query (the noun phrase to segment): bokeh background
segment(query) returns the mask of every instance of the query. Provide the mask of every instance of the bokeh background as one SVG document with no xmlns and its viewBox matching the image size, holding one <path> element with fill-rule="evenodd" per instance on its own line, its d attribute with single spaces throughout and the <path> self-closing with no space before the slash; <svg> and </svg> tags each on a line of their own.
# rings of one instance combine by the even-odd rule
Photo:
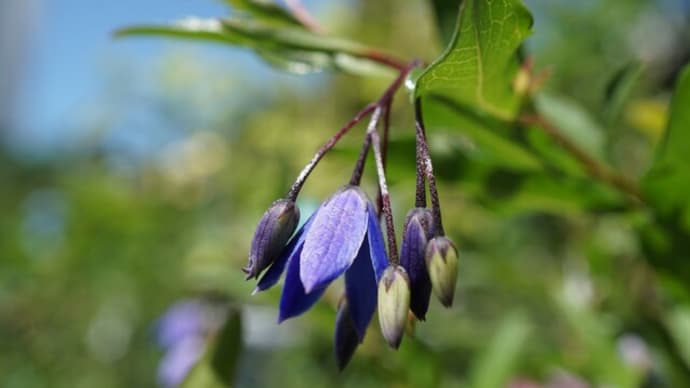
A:
<svg viewBox="0 0 690 388">
<path fill-rule="evenodd" d="M 250 297 L 253 287 L 241 274 L 255 224 L 272 200 L 281 197 L 317 147 L 364 105 L 376 98 L 391 79 L 326 73 L 293 76 L 267 66 L 247 50 L 217 45 L 148 38 L 113 40 L 112 31 L 126 24 L 226 14 L 229 8 L 215 0 L 86 1 L 10 0 L 0 2 L 0 384 L 8 388 L 43 387 L 151 387 L 159 385 L 158 366 L 165 353 L 156 340 L 160 317 L 180 300 L 225 300 L 242 313 L 243 343 L 234 384 L 241 387 L 369 386 L 414 387 L 681 387 L 690 386 L 690 299 L 686 280 L 654 269 L 647 261 L 635 228 L 643 214 L 584 211 L 555 196 L 513 195 L 514 174 L 500 170 L 476 180 L 463 180 L 463 167 L 472 162 L 466 139 L 456 133 L 430 130 L 430 141 L 441 179 L 440 191 L 447 231 L 461 248 L 461 267 L 455 306 L 447 311 L 434 301 L 427 322 L 419 323 L 397 353 L 386 348 L 375 321 L 347 371 L 339 374 L 332 356 L 332 332 L 340 285 L 335 285 L 312 312 L 279 326 L 276 322 L 279 289 Z M 528 39 L 525 53 L 550 74 L 544 85 L 548 102 L 560 120 L 589 128 L 586 136 L 601 138 L 608 162 L 633 179 L 645 172 L 664 129 L 673 81 L 690 56 L 690 2 L 681 0 L 631 0 L 571 1 L 527 0 L 535 19 L 534 34 Z M 306 6 L 330 32 L 381 47 L 404 58 L 434 59 L 444 47 L 427 1 L 306 1 Z M 398 230 L 414 196 L 414 160 L 412 116 L 402 92 L 393 113 L 390 179 Z M 304 216 L 349 178 L 360 136 L 352 135 L 319 166 L 306 185 L 300 204 Z M 623 70 L 633 68 L 642 74 L 619 113 L 603 109 L 608 84 Z M 369 172 L 365 185 L 374 194 L 375 181 Z"/>
</svg>

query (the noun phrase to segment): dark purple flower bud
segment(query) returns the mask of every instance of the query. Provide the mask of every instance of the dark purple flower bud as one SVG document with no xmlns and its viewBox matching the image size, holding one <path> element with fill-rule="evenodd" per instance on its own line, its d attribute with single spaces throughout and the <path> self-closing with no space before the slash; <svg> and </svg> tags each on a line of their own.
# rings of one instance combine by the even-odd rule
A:
<svg viewBox="0 0 690 388">
<path fill-rule="evenodd" d="M 279 256 L 262 276 L 259 280 L 255 289 L 252 294 L 268 289 L 277 283 L 289 262 L 293 260 L 299 261 L 306 233 L 309 229 L 314 218 L 314 214 L 312 214 L 294 235 Z"/>
<path fill-rule="evenodd" d="M 248 264 L 243 270 L 247 275 L 247 279 L 256 278 L 266 268 L 275 261 L 282 251 L 296 227 L 299 221 L 299 210 L 293 201 L 285 199 L 281 199 L 274 202 L 270 208 L 265 212 L 258 224 L 252 241 Z"/>
<path fill-rule="evenodd" d="M 316 289 L 324 287 L 348 269 L 355 259 L 364 239 L 368 224 L 367 211 L 368 197 L 358 186 L 345 186 L 322 204 L 316 214 L 309 231 L 306 236 L 301 256 L 300 275 L 301 282 L 307 295 Z"/>
<path fill-rule="evenodd" d="M 353 319 L 350 313 L 349 307 L 346 298 L 342 298 L 339 304 L 336 319 L 336 323 L 334 336 L 335 352 L 336 360 L 339 370 L 343 370 L 347 365 L 351 359 L 360 341 L 358 335 Z"/>
<path fill-rule="evenodd" d="M 410 288 L 408 275 L 403 267 L 398 265 L 389 265 L 384 272 L 380 280 L 378 287 L 378 305 L 379 321 L 382 334 L 390 346 L 396 349 L 399 347 L 401 341 L 405 330 L 410 304 Z"/>
<path fill-rule="evenodd" d="M 455 291 L 458 268 L 458 252 L 451 240 L 444 236 L 437 236 L 430 240 L 427 245 L 426 254 L 426 263 L 434 293 L 445 307 L 449 307 L 452 305 Z"/>
<path fill-rule="evenodd" d="M 431 210 L 424 208 L 414 208 L 409 211 L 404 223 L 403 236 L 400 261 L 409 276 L 411 292 L 410 299 L 410 307 L 416 318 L 423 321 L 427 312 L 432 288 L 431 282 L 427 270 L 425 260 L 427 241 L 433 237 L 433 216 Z"/>
</svg>

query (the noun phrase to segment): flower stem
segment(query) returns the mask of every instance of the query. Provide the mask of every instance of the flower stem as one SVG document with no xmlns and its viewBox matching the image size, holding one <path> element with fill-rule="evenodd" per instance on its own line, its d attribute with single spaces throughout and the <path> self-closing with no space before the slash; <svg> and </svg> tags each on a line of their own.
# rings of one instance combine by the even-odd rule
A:
<svg viewBox="0 0 690 388">
<path fill-rule="evenodd" d="M 390 113 L 392 102 L 392 97 L 384 107 L 383 118 L 383 126 L 382 145 L 381 149 L 384 172 L 385 173 L 387 162 L 387 152 L 389 135 L 390 125 Z M 376 203 L 378 215 L 380 215 L 382 210 L 382 197 L 381 192 L 379 189 L 377 192 Z"/>
<path fill-rule="evenodd" d="M 351 53 L 355 56 L 362 58 L 368 59 L 372 61 L 392 68 L 397 70 L 401 72 L 409 72 L 409 66 L 404 62 L 387 54 L 374 49 L 370 49 L 364 52 L 359 52 Z"/>
<path fill-rule="evenodd" d="M 378 117 L 383 109 L 379 106 L 372 116 L 372 119 L 367 131 L 368 136 L 371 140 L 378 177 L 379 189 L 381 195 L 382 209 L 386 224 L 386 228 L 388 245 L 389 262 L 392 264 L 399 264 L 399 260 L 392 212 L 385 174 L 382 154 L 381 143 L 377 129 L 377 125 Z"/>
<path fill-rule="evenodd" d="M 433 173 L 433 168 L 428 145 L 426 139 L 425 130 L 423 122 L 421 99 L 417 98 L 414 103 L 415 113 L 416 138 L 418 150 L 418 156 L 420 153 L 423 165 L 424 174 L 429 183 L 429 191 L 431 199 L 433 217 L 435 225 L 434 232 L 436 236 L 441 236 L 445 235 L 443 226 L 439 200 L 435 177 Z"/>
<path fill-rule="evenodd" d="M 366 159 L 371 143 L 371 138 L 366 134 L 365 138 L 359 155 L 350 181 L 350 185 L 359 186 L 365 165 Z M 374 120 L 373 116 L 371 120 Z"/>
<path fill-rule="evenodd" d="M 324 34 L 326 31 L 309 12 L 303 4 L 301 0 L 285 0 L 285 4 L 295 19 L 307 29 L 316 34 Z M 407 67 L 407 63 L 388 54 L 375 49 L 367 49 L 363 51 L 359 50 L 347 53 L 353 56 L 369 60 L 394 69 L 400 71 L 404 71 Z"/>
<path fill-rule="evenodd" d="M 287 195 L 287 199 L 295 201 L 305 181 L 323 156 L 336 145 L 339 140 L 353 127 L 367 115 L 377 108 L 377 104 L 369 104 L 364 108 L 351 120 L 337 132 L 325 143 L 321 147 L 315 154 L 309 162 L 300 173 Z"/>
<path fill-rule="evenodd" d="M 427 203 L 426 198 L 425 175 L 424 164 L 425 166 L 421 143 L 418 136 L 416 136 L 416 186 L 415 203 L 415 207 L 420 208 L 425 208 Z"/>
<path fill-rule="evenodd" d="M 590 175 L 603 181 L 623 192 L 629 195 L 635 200 L 639 202 L 644 202 L 644 197 L 642 191 L 636 183 L 617 173 L 609 167 L 601 163 L 592 157 L 571 140 L 563 135 L 552 123 L 542 116 L 537 114 L 525 114 L 518 119 L 522 124 L 531 125 L 538 127 L 558 143 L 582 165 Z"/>
<path fill-rule="evenodd" d="M 392 103 L 393 98 L 392 97 L 384 104 L 383 111 L 383 129 L 381 149 L 384 168 L 386 167 L 387 159 L 388 148 L 388 144 L 390 125 L 390 114 Z"/>
<path fill-rule="evenodd" d="M 379 188 L 377 196 L 377 204 L 379 214 L 383 213 L 385 219 L 389 254 L 389 261 L 394 264 L 399 264 L 399 260 L 396 241 L 392 211 L 390 203 L 390 197 L 387 186 L 385 169 L 386 165 L 388 140 L 389 139 L 390 113 L 393 98 L 395 93 L 400 87 L 409 72 L 420 64 L 417 60 L 408 65 L 401 66 L 395 65 L 400 69 L 400 73 L 387 89 L 376 103 L 376 109 L 373 115 L 367 130 L 367 136 L 372 144 L 378 177 Z M 377 131 L 378 120 L 381 114 L 383 114 L 384 127 L 383 134 L 384 143 L 382 143 Z"/>
<path fill-rule="evenodd" d="M 324 155 L 333 148 L 342 137 L 355 125 L 362 120 L 365 116 L 373 111 L 375 112 L 375 117 L 372 117 L 370 125 L 375 129 L 382 113 L 384 114 L 384 120 L 386 128 L 388 127 L 390 108 L 394 94 L 400 87 L 405 78 L 413 68 L 420 64 L 416 61 L 409 65 L 400 65 L 399 63 L 393 66 L 401 71 L 391 84 L 384 92 L 380 99 L 374 103 L 368 105 L 359 112 L 355 117 L 336 133 L 325 143 L 322 146 L 303 169 L 287 194 L 288 199 L 295 201 L 307 178 Z M 369 147 L 366 143 L 371 141 L 368 134 L 364 142 L 361 152 L 351 179 L 351 184 L 359 184 L 364 166 Z M 385 167 L 385 161 L 386 146 L 382 154 L 382 163 Z M 387 143 L 388 137 L 386 132 L 385 137 Z"/>
</svg>

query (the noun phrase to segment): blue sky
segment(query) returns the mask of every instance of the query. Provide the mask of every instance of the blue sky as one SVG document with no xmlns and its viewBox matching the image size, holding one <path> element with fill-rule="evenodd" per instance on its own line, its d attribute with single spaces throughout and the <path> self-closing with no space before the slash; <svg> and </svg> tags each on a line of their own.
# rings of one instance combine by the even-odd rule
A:
<svg viewBox="0 0 690 388">
<path fill-rule="evenodd" d="M 170 44 L 164 41 L 151 39 L 112 40 L 111 33 L 116 27 L 135 22 L 163 22 L 189 15 L 208 16 L 223 15 L 228 11 L 222 3 L 212 0 L 155 0 L 137 1 L 129 0 L 96 2 L 84 0 L 35 0 L 29 14 L 29 24 L 33 27 L 29 32 L 29 47 L 26 65 L 23 70 L 16 126 L 21 134 L 19 142 L 30 145 L 49 146 L 61 137 L 63 129 L 72 125 L 70 117 L 78 111 L 80 106 L 94 97 L 104 76 L 103 62 L 109 58 L 129 58 L 133 61 L 143 63 L 160 55 Z M 219 48 L 208 47 L 208 52 Z"/>
<path fill-rule="evenodd" d="M 86 0 L 20 0 L 29 3 L 25 10 L 26 24 L 29 25 L 26 55 L 22 70 L 15 125 L 11 138 L 20 148 L 49 150 L 69 136 L 67 132 L 77 126 L 75 117 L 83 106 L 93 102 L 103 85 L 109 60 L 132 65 L 146 74 L 164 54 L 172 50 L 189 48 L 201 61 L 206 58 L 228 60 L 245 68 L 250 65 L 253 72 L 274 74 L 248 52 L 218 45 L 191 43 L 151 38 L 112 40 L 111 33 L 118 27 L 134 23 L 163 23 L 189 16 L 212 17 L 227 15 L 228 9 L 220 0 L 126 0 L 97 2 Z M 132 74 L 132 82 L 136 82 L 138 74 Z"/>
</svg>

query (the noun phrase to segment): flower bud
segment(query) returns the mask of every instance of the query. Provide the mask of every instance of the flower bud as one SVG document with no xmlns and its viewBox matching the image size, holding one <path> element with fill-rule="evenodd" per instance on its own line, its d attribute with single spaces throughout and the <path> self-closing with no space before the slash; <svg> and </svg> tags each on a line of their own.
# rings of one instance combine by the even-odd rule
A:
<svg viewBox="0 0 690 388">
<path fill-rule="evenodd" d="M 454 296 L 458 269 L 458 252 L 451 240 L 444 236 L 437 236 L 430 240 L 426 249 L 426 263 L 434 294 L 446 308 L 452 305 Z"/>
<path fill-rule="evenodd" d="M 286 199 L 279 199 L 273 203 L 269 209 L 264 213 L 258 224 L 252 241 L 248 264 L 243 270 L 247 275 L 247 279 L 255 278 L 279 256 L 296 227 L 299 221 L 300 214 L 298 209 L 293 201 Z"/>
<path fill-rule="evenodd" d="M 400 262 L 407 272 L 410 282 L 411 299 L 410 304 L 410 308 L 418 320 L 424 320 L 428 308 L 432 287 L 426 267 L 425 258 L 427 241 L 433 236 L 433 216 L 431 210 L 424 208 L 415 208 L 409 211 L 405 220 L 402 240 Z"/>
<path fill-rule="evenodd" d="M 379 282 L 378 289 L 378 309 L 379 321 L 382 333 L 384 337 L 390 346 L 396 349 L 398 348 L 402 339 L 406 325 L 410 303 L 410 292 L 409 279 L 405 270 L 402 266 L 396 265 L 389 265 L 384 272 Z"/>
</svg>

